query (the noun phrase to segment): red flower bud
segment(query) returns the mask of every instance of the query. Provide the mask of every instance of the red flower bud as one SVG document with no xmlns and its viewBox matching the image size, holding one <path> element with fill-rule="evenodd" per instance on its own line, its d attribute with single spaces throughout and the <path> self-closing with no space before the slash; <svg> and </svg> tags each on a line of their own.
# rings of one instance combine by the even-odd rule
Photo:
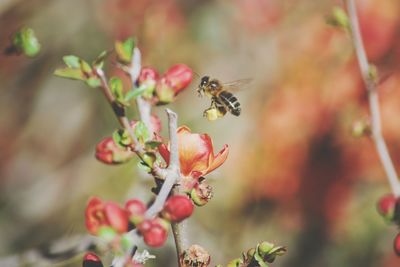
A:
<svg viewBox="0 0 400 267">
<path fill-rule="evenodd" d="M 123 163 L 129 160 L 134 156 L 134 152 L 133 152 L 129 150 L 125 150 L 117 146 L 114 141 L 111 137 L 107 137 L 97 144 L 96 149 L 96 153 L 95 155 L 98 160 L 106 164 L 116 164 Z"/>
<path fill-rule="evenodd" d="M 91 252 L 89 252 L 84 255 L 83 260 L 82 266 L 85 267 L 103 267 L 103 265 L 99 257 L 95 254 Z"/>
<path fill-rule="evenodd" d="M 183 195 L 175 195 L 170 197 L 169 197 L 164 206 L 162 213 L 163 217 L 168 220 L 172 222 L 180 222 L 189 217 L 190 217 L 193 212 L 194 207 L 193 203 L 187 196 Z"/>
<path fill-rule="evenodd" d="M 397 199 L 396 198 L 393 194 L 387 194 L 379 199 L 377 206 L 378 212 L 385 218 L 389 220 L 391 220 L 394 218 L 394 214 L 396 206 Z"/>
<path fill-rule="evenodd" d="M 143 67 L 141 70 L 138 80 L 139 84 L 141 84 L 144 82 L 148 81 L 152 81 L 156 82 L 159 78 L 159 74 L 158 73 L 154 68 L 148 67 Z"/>
<path fill-rule="evenodd" d="M 165 74 L 162 76 L 165 77 L 167 83 L 173 88 L 175 95 L 176 95 L 181 91 L 187 87 L 191 82 L 193 77 L 193 73 L 191 69 L 187 66 L 183 64 L 178 64 L 169 68 Z"/>
<path fill-rule="evenodd" d="M 130 199 L 132 200 L 128 200 L 125 205 L 125 208 L 129 215 L 130 220 L 135 224 L 136 224 L 142 220 L 144 216 L 147 209 L 146 205 L 141 201 L 137 199 Z"/>
<path fill-rule="evenodd" d="M 148 246 L 154 247 L 158 247 L 162 246 L 165 242 L 167 238 L 167 236 L 168 226 L 166 222 L 159 218 L 158 218 L 150 220 L 146 220 L 139 224 L 138 227 L 139 232 L 143 235 L 144 241 Z"/>
<path fill-rule="evenodd" d="M 110 202 L 104 202 L 100 199 L 96 197 L 92 197 L 89 201 L 86 208 L 85 212 L 86 226 L 88 231 L 94 235 L 98 234 L 99 229 L 103 226 L 108 226 L 110 227 L 119 233 L 125 233 L 128 229 L 128 215 L 126 211 L 119 207 L 116 203 Z"/>
<path fill-rule="evenodd" d="M 394 241 L 394 250 L 397 255 L 400 256 L 400 233 L 398 233 L 395 238 Z"/>
<path fill-rule="evenodd" d="M 162 76 L 158 83 L 156 87 L 156 91 L 159 102 L 159 104 L 168 103 L 172 102 L 175 96 L 188 86 L 191 82 L 193 77 L 193 73 L 190 68 L 183 64 L 177 64 L 168 69 L 166 73 Z"/>
</svg>

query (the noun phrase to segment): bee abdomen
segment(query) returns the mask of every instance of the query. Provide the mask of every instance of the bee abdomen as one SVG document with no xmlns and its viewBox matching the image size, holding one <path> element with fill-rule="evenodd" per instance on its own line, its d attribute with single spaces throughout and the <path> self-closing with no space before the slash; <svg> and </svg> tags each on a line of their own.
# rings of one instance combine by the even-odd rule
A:
<svg viewBox="0 0 400 267">
<path fill-rule="evenodd" d="M 231 93 L 227 91 L 221 91 L 219 95 L 220 98 L 223 103 L 229 110 L 233 115 L 238 116 L 240 115 L 241 111 L 240 104 L 235 96 Z"/>
</svg>

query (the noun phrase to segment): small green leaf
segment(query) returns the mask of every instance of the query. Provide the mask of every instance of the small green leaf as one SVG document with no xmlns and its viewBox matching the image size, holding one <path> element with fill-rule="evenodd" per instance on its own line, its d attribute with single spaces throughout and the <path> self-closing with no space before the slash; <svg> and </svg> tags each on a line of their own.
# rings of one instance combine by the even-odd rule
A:
<svg viewBox="0 0 400 267">
<path fill-rule="evenodd" d="M 378 78 L 378 72 L 377 67 L 373 64 L 369 64 L 368 75 L 369 79 L 370 79 L 375 82 L 377 82 Z"/>
<path fill-rule="evenodd" d="M 135 126 L 134 133 L 135 131 L 136 138 L 137 138 L 139 142 L 144 143 L 150 139 L 150 133 L 148 129 L 145 124 L 141 121 L 138 121 Z"/>
<path fill-rule="evenodd" d="M 80 67 L 83 72 L 87 75 L 89 76 L 91 75 L 93 71 L 91 66 L 85 61 L 81 59 L 79 59 Z"/>
<path fill-rule="evenodd" d="M 101 84 L 101 80 L 99 78 L 95 77 L 88 77 L 90 78 L 86 79 L 86 82 L 90 87 L 95 88 L 99 87 Z"/>
<path fill-rule="evenodd" d="M 79 69 L 66 68 L 62 68 L 60 69 L 56 69 L 54 73 L 55 75 L 60 77 L 72 79 L 79 80 L 85 80 L 85 78 L 81 70 Z"/>
<path fill-rule="evenodd" d="M 109 85 L 114 96 L 118 99 L 122 99 L 124 98 L 123 91 L 123 84 L 121 79 L 117 77 L 112 77 L 109 81 Z"/>
<path fill-rule="evenodd" d="M 117 236 L 117 232 L 112 227 L 108 226 L 102 226 L 99 230 L 97 235 L 101 238 L 109 242 L 113 241 L 116 236 Z"/>
<path fill-rule="evenodd" d="M 127 131 L 124 129 L 116 129 L 118 130 L 114 131 L 112 137 L 115 143 L 119 146 L 123 148 L 124 148 L 132 144 L 132 141 L 129 135 L 128 131 Z"/>
<path fill-rule="evenodd" d="M 349 19 L 346 13 L 342 8 L 338 7 L 334 7 L 332 11 L 332 15 L 327 19 L 327 23 L 333 26 L 343 28 L 349 31 L 350 27 Z"/>
<path fill-rule="evenodd" d="M 141 95 L 148 90 L 148 87 L 143 85 L 139 87 L 134 89 L 134 90 L 129 91 L 125 96 L 125 101 L 129 101 L 136 98 Z"/>
<path fill-rule="evenodd" d="M 81 64 L 80 63 L 80 58 L 76 56 L 72 55 L 68 55 L 63 57 L 63 60 L 68 67 L 73 68 L 80 68 Z"/>
<path fill-rule="evenodd" d="M 121 61 L 123 63 L 130 63 L 132 59 L 133 51 L 133 50 L 135 46 L 135 39 L 132 37 L 122 41 L 123 42 L 119 41 L 115 42 L 115 48 L 119 61 Z"/>
<path fill-rule="evenodd" d="M 143 170 L 144 172 L 149 173 L 151 172 L 151 168 L 145 163 L 141 161 L 139 161 L 137 165 L 139 169 Z"/>
<path fill-rule="evenodd" d="M 161 145 L 162 143 L 163 142 L 153 140 L 145 142 L 145 147 L 148 149 L 154 149 Z"/>
<path fill-rule="evenodd" d="M 97 58 L 93 61 L 92 66 L 96 68 L 97 69 L 102 69 L 104 65 L 104 62 L 106 58 L 109 54 L 109 52 L 105 50 L 106 51 L 102 51 Z"/>
<path fill-rule="evenodd" d="M 33 57 L 37 55 L 40 52 L 41 46 L 32 28 L 24 27 L 19 31 L 15 34 L 13 42 L 14 46 L 18 49 L 22 50 L 22 51 L 25 55 L 29 57 Z"/>
<path fill-rule="evenodd" d="M 264 262 L 263 258 L 259 255 L 258 251 L 258 247 L 257 250 L 255 254 L 254 255 L 254 259 L 256 260 L 260 267 L 268 267 L 268 265 Z"/>
</svg>

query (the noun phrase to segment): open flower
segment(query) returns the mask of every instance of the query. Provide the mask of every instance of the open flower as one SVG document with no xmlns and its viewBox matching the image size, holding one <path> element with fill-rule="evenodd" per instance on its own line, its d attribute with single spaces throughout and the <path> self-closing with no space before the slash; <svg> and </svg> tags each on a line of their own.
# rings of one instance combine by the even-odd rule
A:
<svg viewBox="0 0 400 267">
<path fill-rule="evenodd" d="M 89 201 L 86 208 L 85 212 L 86 226 L 88 231 L 92 234 L 97 235 L 101 227 L 110 227 L 119 233 L 125 233 L 128 229 L 128 213 L 117 204 L 113 202 L 103 202 L 100 198 L 96 197 L 92 197 Z"/>
<path fill-rule="evenodd" d="M 196 179 L 211 172 L 223 164 L 227 158 L 229 149 L 228 150 L 228 145 L 225 144 L 222 150 L 216 155 L 214 154 L 212 141 L 208 134 L 203 134 L 191 133 L 191 131 L 186 125 L 178 128 L 177 132 L 178 134 L 179 158 L 182 175 Z M 164 144 L 159 146 L 159 151 L 164 160 L 169 164 L 170 151 L 168 147 Z"/>
</svg>

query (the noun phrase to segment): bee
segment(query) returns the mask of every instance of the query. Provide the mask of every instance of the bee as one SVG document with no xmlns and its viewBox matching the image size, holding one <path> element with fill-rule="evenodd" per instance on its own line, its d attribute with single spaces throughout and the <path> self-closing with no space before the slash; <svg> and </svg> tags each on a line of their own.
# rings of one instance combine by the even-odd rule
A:
<svg viewBox="0 0 400 267">
<path fill-rule="evenodd" d="M 222 83 L 216 79 L 212 79 L 208 76 L 203 76 L 199 85 L 197 91 L 200 97 L 205 95 L 211 98 L 211 103 L 210 108 L 206 109 L 203 114 L 206 117 L 210 120 L 214 120 L 225 115 L 229 111 L 233 115 L 238 117 L 241 113 L 241 109 L 240 104 L 238 100 L 232 93 L 227 90 L 232 89 L 236 89 L 250 81 L 250 79 L 240 80 L 232 82 L 226 83 Z"/>
</svg>

